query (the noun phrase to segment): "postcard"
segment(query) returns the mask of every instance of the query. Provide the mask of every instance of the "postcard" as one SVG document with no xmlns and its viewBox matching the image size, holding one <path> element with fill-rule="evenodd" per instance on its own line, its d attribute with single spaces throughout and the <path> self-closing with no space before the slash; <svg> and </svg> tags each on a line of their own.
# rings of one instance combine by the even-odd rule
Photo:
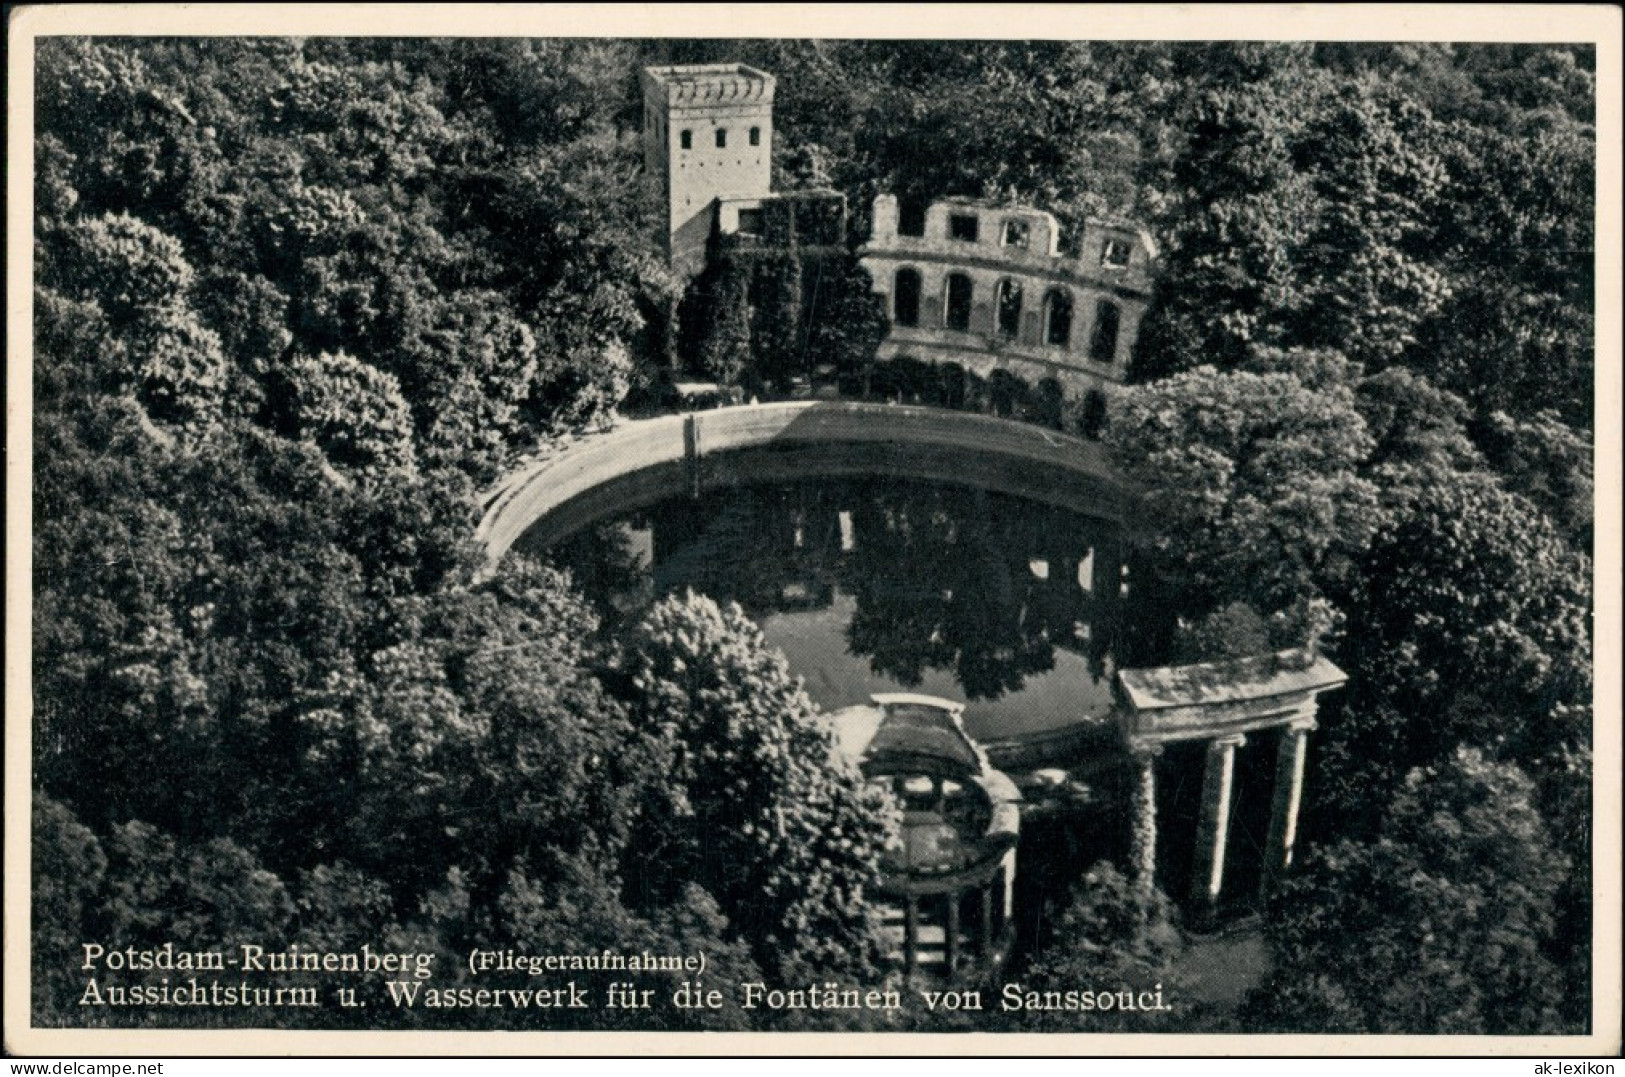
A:
<svg viewBox="0 0 1625 1077">
<path fill-rule="evenodd" d="M 5 1047 L 12 1054 L 1616 1054 L 1620 1047 L 1619 11 L 1593 8 L 1252 6 L 537 7 L 20 7 L 10 21 Z"/>
</svg>

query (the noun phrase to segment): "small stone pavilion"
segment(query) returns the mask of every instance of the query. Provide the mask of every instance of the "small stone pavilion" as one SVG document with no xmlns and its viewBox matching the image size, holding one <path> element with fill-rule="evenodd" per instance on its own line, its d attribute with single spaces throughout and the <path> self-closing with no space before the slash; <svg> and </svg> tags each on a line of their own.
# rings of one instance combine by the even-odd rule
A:
<svg viewBox="0 0 1625 1077">
<path fill-rule="evenodd" d="M 833 715 L 842 751 L 858 762 L 869 781 L 889 787 L 903 808 L 902 832 L 884 857 L 882 887 L 894 957 L 909 978 L 927 977 L 946 984 L 984 979 L 1005 963 L 1013 937 L 1013 903 L 1022 796 L 1013 780 L 990 763 L 986 750 L 964 731 L 961 703 L 935 697 L 902 693 L 871 696 L 870 704 L 846 708 Z M 1214 911 L 1222 894 L 1235 788 L 1235 752 L 1250 737 L 1273 737 L 1277 746 L 1273 796 L 1262 878 L 1266 889 L 1292 864 L 1302 798 L 1308 735 L 1315 728 L 1319 696 L 1346 683 L 1345 674 L 1320 654 L 1300 649 L 1213 663 L 1118 671 L 1116 722 L 1134 765 L 1131 859 L 1136 884 L 1148 895 L 1157 882 L 1156 759 L 1167 744 L 1201 740 L 1207 747 L 1189 907 L 1200 923 Z"/>
<path fill-rule="evenodd" d="M 882 883 L 894 952 L 907 977 L 929 976 L 946 983 L 979 978 L 1004 963 L 1012 936 L 1013 898 L 1021 796 L 1011 779 L 990 765 L 983 749 L 962 729 L 962 703 L 909 693 L 871 696 L 871 705 L 847 708 L 834 715 L 843 750 L 858 761 L 869 781 L 889 786 L 904 810 L 901 835 L 884 857 Z"/>
<path fill-rule="evenodd" d="M 1347 676 L 1327 659 L 1311 651 L 1292 650 L 1228 661 L 1184 666 L 1119 671 L 1116 682 L 1119 727 L 1137 766 L 1134 813 L 1133 858 L 1137 881 L 1147 892 L 1154 885 L 1156 865 L 1156 807 L 1155 760 L 1166 744 L 1193 740 L 1206 741 L 1207 751 L 1191 898 L 1198 915 L 1213 910 L 1222 892 L 1235 778 L 1235 752 L 1249 736 L 1278 738 L 1274 788 L 1263 875 L 1266 888 L 1292 864 L 1302 794 L 1308 734 L 1315 728 L 1319 694 L 1343 686 Z"/>
</svg>

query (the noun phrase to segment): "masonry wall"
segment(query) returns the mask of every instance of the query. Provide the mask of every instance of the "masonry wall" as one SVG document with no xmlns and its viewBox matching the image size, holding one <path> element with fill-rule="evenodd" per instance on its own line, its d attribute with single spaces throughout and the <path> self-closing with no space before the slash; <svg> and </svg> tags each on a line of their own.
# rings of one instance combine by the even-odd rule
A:
<svg viewBox="0 0 1625 1077">
<path fill-rule="evenodd" d="M 647 68 L 642 75 L 645 101 L 644 138 L 646 171 L 657 181 L 668 214 L 667 253 L 673 267 L 691 276 L 703 270 L 716 200 L 763 197 L 771 190 L 772 109 L 775 81 L 771 76 L 742 64 Z"/>
<path fill-rule="evenodd" d="M 934 363 L 954 362 L 983 377 L 1003 368 L 1031 382 L 1052 377 L 1074 392 L 1113 385 L 1124 380 L 1140 323 L 1150 299 L 1154 250 L 1141 231 L 1129 225 L 1091 221 L 1085 228 L 1077 257 L 1059 254 L 1059 228 L 1054 216 L 1041 211 L 950 200 L 934 203 L 926 209 L 918 236 L 902 232 L 897 198 L 884 194 L 875 200 L 872 236 L 859 253 L 893 323 L 876 356 L 882 360 L 906 356 Z M 899 271 L 919 274 L 919 304 L 911 325 L 903 323 L 897 299 Z M 968 317 L 961 329 L 949 317 L 950 277 L 969 283 Z M 1000 286 L 1020 291 L 1019 316 L 1000 322 Z M 1096 334 L 1114 309 L 1118 327 L 1108 349 L 1099 353 Z M 1052 318 L 1069 303 L 1071 315 L 1063 342 L 1051 341 Z"/>
</svg>

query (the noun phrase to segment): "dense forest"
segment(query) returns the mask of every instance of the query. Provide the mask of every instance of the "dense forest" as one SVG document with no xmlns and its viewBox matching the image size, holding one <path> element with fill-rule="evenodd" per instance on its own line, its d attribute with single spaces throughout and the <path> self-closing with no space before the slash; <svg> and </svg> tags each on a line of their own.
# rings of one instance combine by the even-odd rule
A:
<svg viewBox="0 0 1625 1077">
<path fill-rule="evenodd" d="M 477 583 L 472 536 L 480 493 L 514 460 L 648 406 L 685 355 L 640 154 L 642 65 L 737 59 L 775 73 L 777 185 L 844 191 L 855 244 L 874 194 L 967 195 L 1051 209 L 1071 231 L 1092 214 L 1142 220 L 1162 247 L 1159 292 L 1102 434 L 1125 474 L 1146 488 L 1157 568 L 1181 598 L 1173 661 L 1315 642 L 1351 676 L 1314 738 L 1311 810 L 1339 820 L 1336 840 L 1315 841 L 1264 917 L 1274 970 L 1237 1014 L 988 1015 L 988 1028 L 1502 1033 L 1586 1030 L 1590 1015 L 1594 80 L 1590 48 L 1538 46 L 308 39 L 44 39 L 36 55 L 33 595 L 35 1021 L 45 1025 L 657 1027 L 856 1027 L 853 1015 L 723 1010 L 430 1010 L 392 1008 L 376 980 L 358 982 L 374 1011 L 86 1007 L 82 946 L 372 948 L 437 954 L 436 984 L 466 982 L 468 951 L 706 953 L 708 984 L 882 983 L 884 947 L 871 897 L 894 806 L 830 751 L 831 727 L 748 618 L 698 595 L 670 597 L 612 633 L 559 570 L 516 557 Z M 1115 867 L 1082 876 L 1025 969 L 1029 982 L 1179 982 L 1183 936 L 1171 905 L 1143 910 Z M 873 1027 L 947 1027 L 924 1014 L 874 1015 Z M 834 325 L 870 318 L 857 291 Z"/>
</svg>

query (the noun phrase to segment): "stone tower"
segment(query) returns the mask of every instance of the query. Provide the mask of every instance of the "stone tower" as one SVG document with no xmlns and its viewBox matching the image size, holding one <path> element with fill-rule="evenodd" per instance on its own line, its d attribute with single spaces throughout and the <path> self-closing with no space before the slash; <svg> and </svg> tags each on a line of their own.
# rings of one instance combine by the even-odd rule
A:
<svg viewBox="0 0 1625 1077">
<path fill-rule="evenodd" d="M 768 197 L 771 189 L 772 109 L 775 85 L 773 76 L 739 63 L 651 67 L 643 70 L 645 171 L 653 178 L 667 211 L 666 250 L 672 266 L 687 277 L 703 270 L 717 199 Z"/>
</svg>

